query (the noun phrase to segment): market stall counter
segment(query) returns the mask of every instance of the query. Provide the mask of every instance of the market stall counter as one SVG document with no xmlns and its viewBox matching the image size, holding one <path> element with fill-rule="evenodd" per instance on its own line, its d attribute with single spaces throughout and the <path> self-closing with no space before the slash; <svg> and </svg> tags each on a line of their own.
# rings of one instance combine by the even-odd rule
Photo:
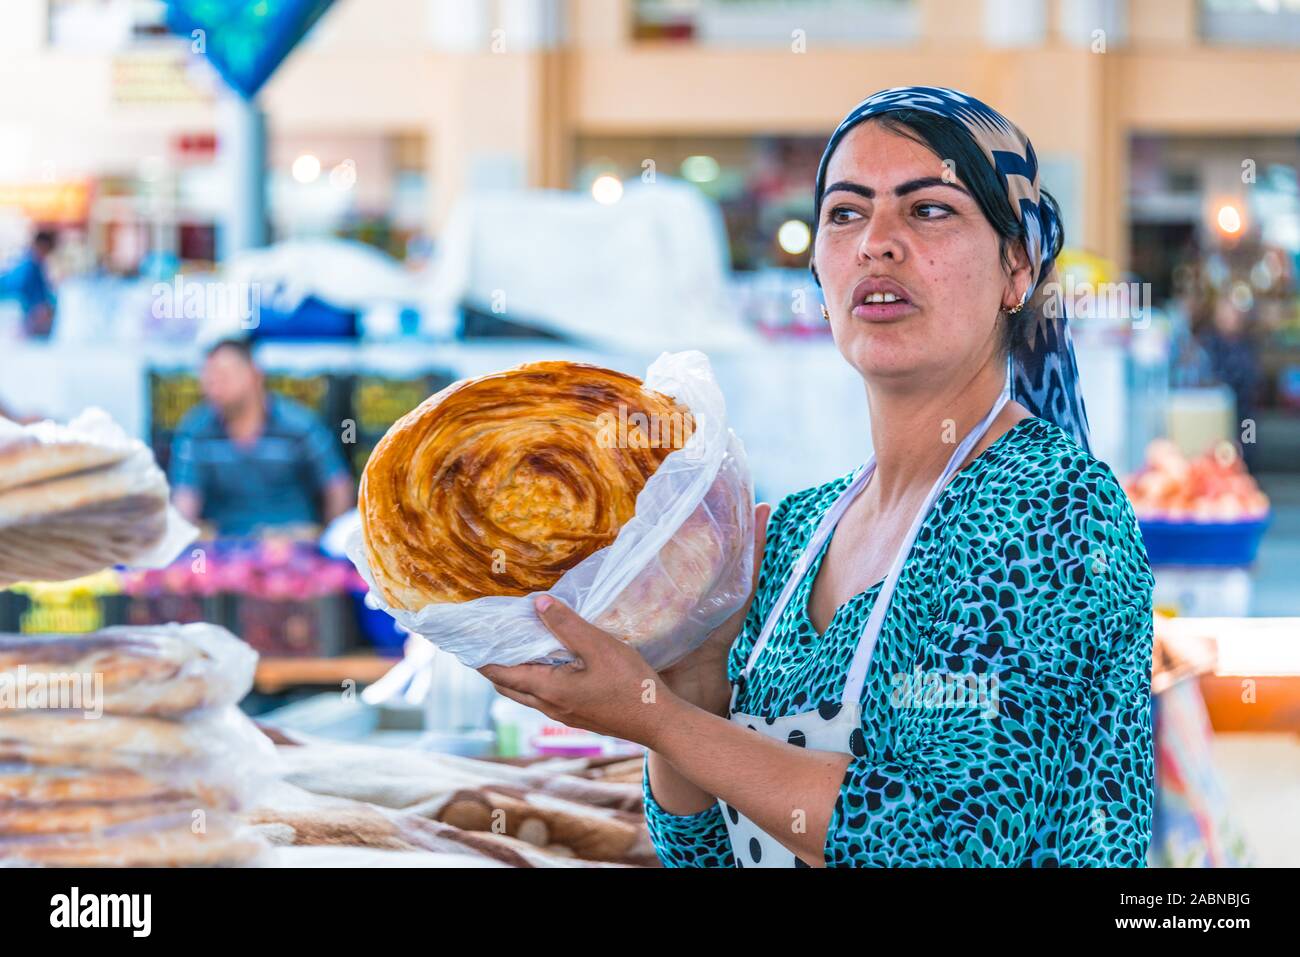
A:
<svg viewBox="0 0 1300 957">
<path fill-rule="evenodd" d="M 392 853 L 405 855 L 403 867 L 429 854 L 429 867 L 446 854 L 465 858 L 477 866 L 542 867 L 658 866 L 641 811 L 640 758 L 544 759 L 528 763 L 479 760 L 416 750 L 340 743 L 266 729 L 277 739 L 283 778 L 245 818 L 278 851 L 272 860 L 280 866 L 297 866 L 306 848 L 364 848 L 373 853 L 356 861 L 367 866 L 390 866 Z"/>
</svg>

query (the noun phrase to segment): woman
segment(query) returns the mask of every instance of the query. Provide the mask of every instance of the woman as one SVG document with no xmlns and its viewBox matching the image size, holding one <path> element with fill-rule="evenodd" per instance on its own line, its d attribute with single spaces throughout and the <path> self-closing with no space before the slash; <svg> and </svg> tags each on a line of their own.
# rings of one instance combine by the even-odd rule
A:
<svg viewBox="0 0 1300 957">
<path fill-rule="evenodd" d="M 813 262 L 837 348 L 865 381 L 875 457 L 859 471 L 756 511 L 760 560 L 752 603 L 684 661 L 657 676 L 633 650 L 542 595 L 536 607 L 549 628 L 582 660 L 576 666 L 483 668 L 502 693 L 562 721 L 646 745 L 645 812 L 660 859 L 669 866 L 1142 865 L 1150 839 L 1153 776 L 1150 700 L 1152 578 L 1133 512 L 1111 470 L 1090 455 L 1075 362 L 1051 266 L 1062 242 L 1056 203 L 1039 188 L 1034 150 L 1018 128 L 977 100 L 947 89 L 909 88 L 878 93 L 852 110 L 829 141 L 816 181 Z"/>
</svg>

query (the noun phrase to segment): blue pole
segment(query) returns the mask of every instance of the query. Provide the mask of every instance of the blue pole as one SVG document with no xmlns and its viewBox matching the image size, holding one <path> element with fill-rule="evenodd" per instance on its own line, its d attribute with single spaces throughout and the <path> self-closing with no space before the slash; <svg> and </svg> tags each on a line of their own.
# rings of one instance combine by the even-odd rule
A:
<svg viewBox="0 0 1300 957">
<path fill-rule="evenodd" d="M 235 254 L 266 245 L 268 238 L 265 178 L 267 162 L 266 124 L 264 115 L 254 100 L 248 100 L 227 86 L 223 86 L 217 109 L 218 144 L 218 163 L 228 196 L 228 203 L 218 228 L 217 247 L 219 260 L 225 261 Z"/>
</svg>

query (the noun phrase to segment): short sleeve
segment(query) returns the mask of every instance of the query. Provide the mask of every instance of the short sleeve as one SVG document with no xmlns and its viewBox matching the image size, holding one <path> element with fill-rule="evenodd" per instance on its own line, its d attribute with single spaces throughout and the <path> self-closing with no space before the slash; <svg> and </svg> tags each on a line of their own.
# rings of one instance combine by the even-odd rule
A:
<svg viewBox="0 0 1300 957">
<path fill-rule="evenodd" d="M 1149 841 L 1153 783 L 1150 693 L 1152 577 L 1136 521 L 1121 487 L 1103 463 L 1063 463 L 1045 489 L 1003 489 L 983 495 L 962 527 L 984 531 L 982 539 L 954 535 L 936 597 L 935 611 L 910 674 L 890 676 L 891 733 L 881 742 L 858 741 L 832 813 L 825 849 L 828 865 L 1014 866 L 1024 864 L 1142 866 Z"/>
<path fill-rule="evenodd" d="M 690 815 L 675 815 L 663 809 L 654 798 L 650 786 L 647 755 L 643 768 L 643 792 L 645 815 L 650 836 L 658 858 L 665 867 L 735 867 L 735 862 L 721 807 L 715 803 L 703 811 Z"/>
</svg>

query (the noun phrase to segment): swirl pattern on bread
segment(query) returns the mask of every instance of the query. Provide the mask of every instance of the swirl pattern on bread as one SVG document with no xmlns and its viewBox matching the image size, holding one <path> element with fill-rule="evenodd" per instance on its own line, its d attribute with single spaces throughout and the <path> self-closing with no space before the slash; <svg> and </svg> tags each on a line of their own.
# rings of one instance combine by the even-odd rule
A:
<svg viewBox="0 0 1300 957">
<path fill-rule="evenodd" d="M 359 503 L 366 556 L 376 587 L 389 605 L 412 611 L 434 603 L 458 603 L 488 596 L 521 596 L 548 589 L 567 571 L 614 540 L 622 526 L 635 514 L 637 496 L 665 458 L 688 441 L 695 425 L 689 411 L 670 398 L 647 389 L 633 376 L 577 362 L 538 362 L 454 384 L 426 401 L 395 424 L 372 452 L 361 481 Z"/>
</svg>

